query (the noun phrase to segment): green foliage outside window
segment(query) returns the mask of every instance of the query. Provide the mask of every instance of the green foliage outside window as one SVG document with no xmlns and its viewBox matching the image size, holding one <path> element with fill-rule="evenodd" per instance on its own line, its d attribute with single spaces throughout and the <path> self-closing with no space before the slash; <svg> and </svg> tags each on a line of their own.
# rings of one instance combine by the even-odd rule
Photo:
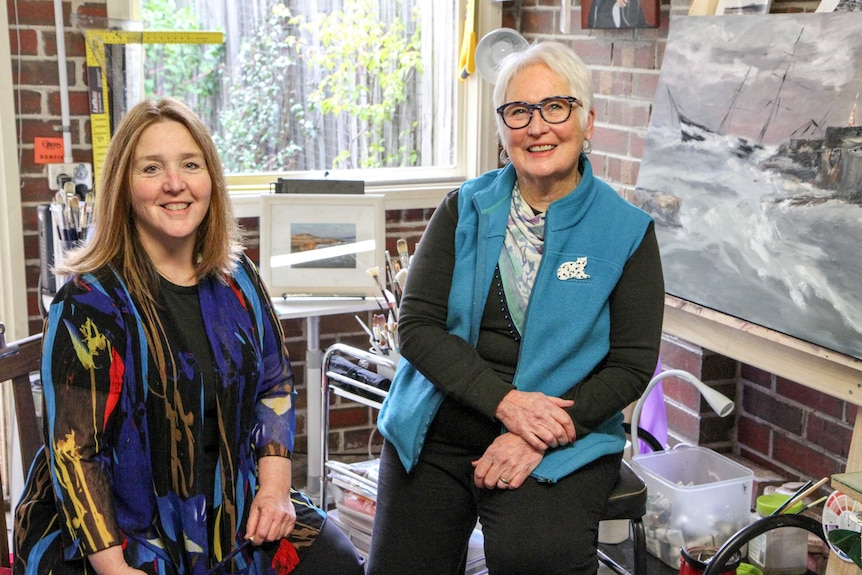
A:
<svg viewBox="0 0 862 575">
<path fill-rule="evenodd" d="M 306 125 L 304 109 L 294 99 L 287 80 L 289 68 L 297 64 L 291 53 L 296 40 L 290 32 L 289 14 L 277 6 L 264 24 L 242 43 L 239 60 L 244 64 L 228 85 L 230 105 L 223 110 L 220 119 L 220 129 L 215 138 L 227 172 L 284 171 L 296 169 L 294 158 L 302 149 L 302 145 L 291 137 L 291 123 L 301 128 L 300 133 L 310 140 L 316 136 L 312 128 Z"/>
<path fill-rule="evenodd" d="M 252 31 L 243 35 L 238 60 L 242 64 L 228 74 L 223 48 L 180 45 L 154 45 L 146 48 L 146 94 L 172 94 L 186 99 L 209 123 L 227 172 L 238 173 L 336 168 L 406 167 L 419 164 L 415 134 L 417 126 L 415 109 L 416 77 L 422 73 L 419 25 L 396 16 L 382 22 L 378 0 L 344 0 L 339 10 L 305 15 L 292 14 L 281 2 L 270 7 L 266 18 Z M 142 4 L 147 29 L 200 30 L 201 26 L 191 8 L 177 8 L 177 0 L 144 0 Z M 391 0 L 392 12 L 401 14 L 402 0 Z M 417 21 L 415 9 L 409 17 Z"/>
<path fill-rule="evenodd" d="M 146 44 L 144 48 L 145 59 L 144 90 L 147 97 L 168 95 L 181 97 L 205 119 L 212 117 L 214 112 L 213 97 L 218 92 L 221 81 L 220 65 L 223 59 L 224 45 L 172 44 Z M 174 0 L 148 0 L 144 6 L 143 17 L 146 28 L 152 30 L 198 31 L 202 29 L 196 16 L 190 7 L 179 8 Z"/>
<path fill-rule="evenodd" d="M 392 151 L 383 146 L 385 128 L 392 122 L 400 104 L 406 101 L 409 94 L 407 87 L 412 76 L 423 71 L 420 47 L 420 29 L 408 35 L 405 25 L 400 19 L 390 23 L 380 22 L 376 0 L 346 0 L 344 10 L 325 14 L 316 14 L 310 21 L 302 16 L 293 19 L 306 31 L 317 30 L 316 43 L 299 42 L 299 52 L 309 65 L 325 71 L 325 75 L 310 98 L 310 109 L 337 116 L 343 114 L 357 119 L 361 124 L 360 135 L 369 142 L 359 161 L 361 168 L 416 165 L 415 147 L 406 145 Z M 333 167 L 348 159 L 352 152 L 345 150 L 333 162 Z M 399 141 L 410 133 L 403 131 L 398 134 Z M 358 144 L 359 135 L 352 144 Z"/>
</svg>

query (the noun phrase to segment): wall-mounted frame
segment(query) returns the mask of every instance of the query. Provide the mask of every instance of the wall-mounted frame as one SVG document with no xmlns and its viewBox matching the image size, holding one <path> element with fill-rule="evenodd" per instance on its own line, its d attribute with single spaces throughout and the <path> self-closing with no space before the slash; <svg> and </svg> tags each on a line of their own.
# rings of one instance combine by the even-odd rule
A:
<svg viewBox="0 0 862 575">
<path fill-rule="evenodd" d="M 375 296 L 380 291 L 368 271 L 373 266 L 383 271 L 385 243 L 385 219 L 384 196 L 379 194 L 358 195 L 306 194 L 267 194 L 261 196 L 260 239 L 260 272 L 272 296 Z"/>
<path fill-rule="evenodd" d="M 660 26 L 660 0 L 581 0 L 581 24 L 583 29 L 620 29 L 643 28 L 656 28 Z"/>
<path fill-rule="evenodd" d="M 715 15 L 759 14 L 769 14 L 771 7 L 771 0 L 718 0 L 715 11 Z"/>
</svg>

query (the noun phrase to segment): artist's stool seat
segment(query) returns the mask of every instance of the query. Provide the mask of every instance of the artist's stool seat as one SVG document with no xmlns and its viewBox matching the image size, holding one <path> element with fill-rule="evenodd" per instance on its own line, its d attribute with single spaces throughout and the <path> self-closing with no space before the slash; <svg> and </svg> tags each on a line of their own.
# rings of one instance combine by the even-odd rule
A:
<svg viewBox="0 0 862 575">
<path fill-rule="evenodd" d="M 628 520 L 630 524 L 633 549 L 634 568 L 631 572 L 627 571 L 599 548 L 599 560 L 620 575 L 647 575 L 647 553 L 645 529 L 643 523 L 643 517 L 646 513 L 647 489 L 644 483 L 627 461 L 623 460 L 621 464 L 620 475 L 609 497 L 602 520 Z"/>
</svg>

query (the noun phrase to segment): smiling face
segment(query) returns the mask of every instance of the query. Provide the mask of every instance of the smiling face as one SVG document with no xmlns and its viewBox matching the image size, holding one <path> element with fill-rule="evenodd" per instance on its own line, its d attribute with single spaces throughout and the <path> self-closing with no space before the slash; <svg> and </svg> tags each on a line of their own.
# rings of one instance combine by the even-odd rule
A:
<svg viewBox="0 0 862 575">
<path fill-rule="evenodd" d="M 168 254 L 188 253 L 191 258 L 194 247 L 196 234 L 208 211 L 212 192 L 212 181 L 202 152 L 189 131 L 183 124 L 172 120 L 165 120 L 153 124 L 142 132 L 135 151 L 131 179 L 132 208 L 136 218 L 136 228 L 142 245 L 150 257 L 157 260 Z"/>
<path fill-rule="evenodd" d="M 554 199 L 570 192 L 579 182 L 578 163 L 584 140 L 593 136 L 594 110 L 589 110 L 586 126 L 582 128 L 576 103 L 570 116 L 565 122 L 558 124 L 548 124 L 536 109 L 531 121 L 525 128 L 513 129 L 503 126 L 501 133 L 503 146 L 518 174 L 519 185 L 545 197 L 550 196 Z M 568 82 L 545 65 L 536 63 L 523 68 L 513 76 L 506 90 L 505 102 L 521 101 L 534 104 L 553 96 L 580 96 L 572 93 Z"/>
</svg>

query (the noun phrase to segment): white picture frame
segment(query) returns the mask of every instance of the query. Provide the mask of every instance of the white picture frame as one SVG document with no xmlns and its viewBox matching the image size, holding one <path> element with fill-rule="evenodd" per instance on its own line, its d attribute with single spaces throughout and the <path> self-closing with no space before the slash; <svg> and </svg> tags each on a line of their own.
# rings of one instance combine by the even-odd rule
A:
<svg viewBox="0 0 862 575">
<path fill-rule="evenodd" d="M 771 9 L 771 0 L 718 0 L 716 5 L 715 12 L 716 15 L 762 14 L 769 14 Z"/>
<path fill-rule="evenodd" d="M 380 194 L 346 195 L 338 194 L 263 194 L 261 198 L 260 235 L 260 271 L 262 277 L 272 297 L 328 296 L 347 296 L 376 297 L 381 290 L 368 270 L 375 266 L 382 275 L 384 268 L 385 232 L 384 196 Z"/>
</svg>

